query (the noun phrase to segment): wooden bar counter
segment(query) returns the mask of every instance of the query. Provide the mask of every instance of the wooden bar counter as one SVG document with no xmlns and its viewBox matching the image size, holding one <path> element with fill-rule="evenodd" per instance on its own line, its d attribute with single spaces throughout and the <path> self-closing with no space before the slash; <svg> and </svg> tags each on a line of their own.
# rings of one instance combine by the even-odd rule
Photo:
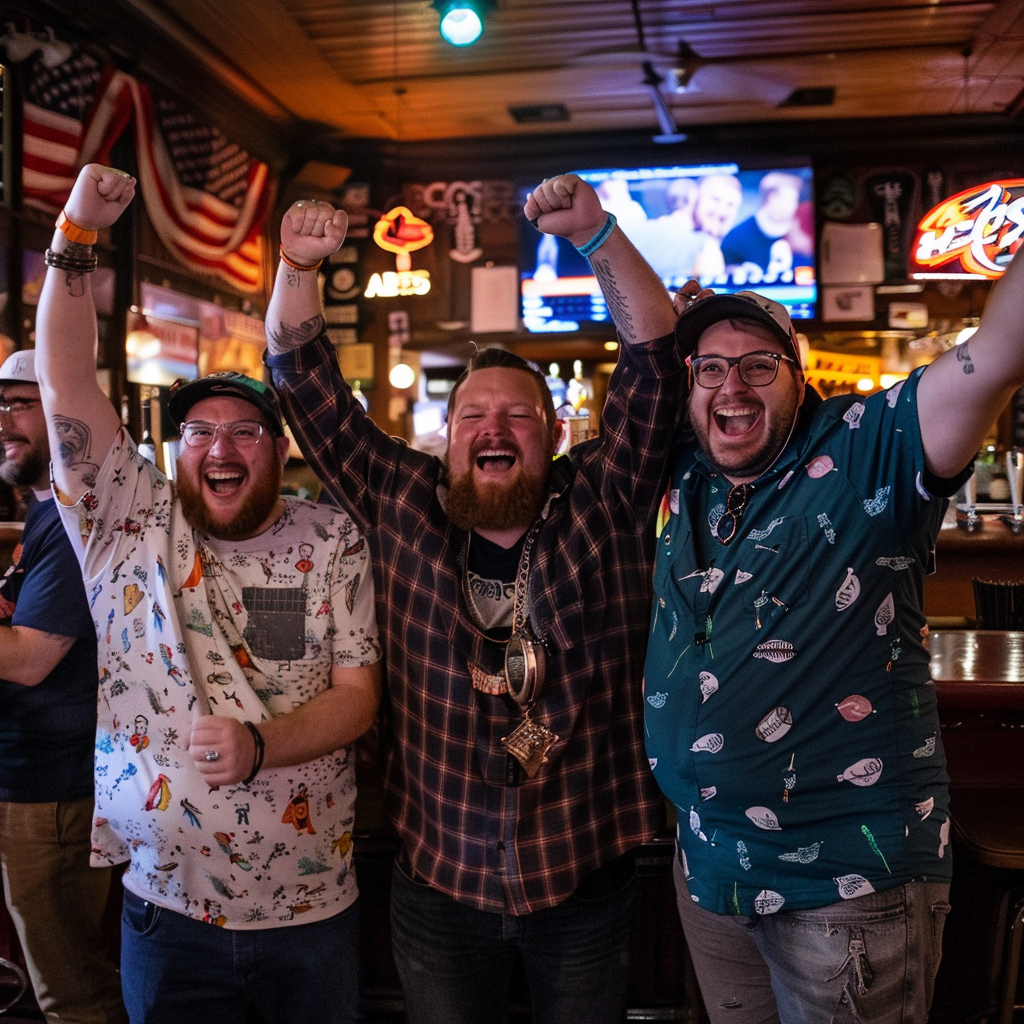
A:
<svg viewBox="0 0 1024 1024">
<path fill-rule="evenodd" d="M 955 526 L 942 528 L 936 546 L 936 572 L 924 580 L 924 611 L 929 618 L 975 621 L 975 612 L 972 579 L 1024 581 L 1024 532 L 1016 534 L 995 515 L 981 515 L 979 519 L 979 529 L 972 533 Z"/>
</svg>

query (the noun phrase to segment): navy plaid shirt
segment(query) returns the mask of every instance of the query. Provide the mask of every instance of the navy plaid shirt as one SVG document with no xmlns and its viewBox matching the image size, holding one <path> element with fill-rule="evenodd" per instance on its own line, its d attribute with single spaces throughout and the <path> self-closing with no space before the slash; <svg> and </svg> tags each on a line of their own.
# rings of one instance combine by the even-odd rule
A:
<svg viewBox="0 0 1024 1024">
<path fill-rule="evenodd" d="M 585 875 L 651 837 L 660 823 L 663 805 L 643 750 L 641 685 L 652 591 L 654 523 L 686 384 L 685 366 L 671 336 L 639 346 L 623 346 L 603 414 L 601 437 L 583 443 L 554 463 L 551 499 L 531 557 L 529 592 L 531 628 L 547 645 L 546 679 L 531 716 L 560 737 L 535 777 L 509 785 L 509 759 L 501 743 L 522 718 L 512 700 L 473 689 L 467 662 L 495 666 L 494 644 L 476 627 L 463 595 L 462 575 L 467 536 L 445 514 L 441 461 L 385 434 L 369 420 L 341 377 L 334 350 L 324 334 L 304 347 L 267 359 L 296 438 L 329 498 L 351 512 L 370 542 L 387 676 L 384 773 L 385 807 L 404 844 L 410 868 L 428 884 L 475 908 L 521 915 L 557 904 L 572 894 Z"/>
</svg>

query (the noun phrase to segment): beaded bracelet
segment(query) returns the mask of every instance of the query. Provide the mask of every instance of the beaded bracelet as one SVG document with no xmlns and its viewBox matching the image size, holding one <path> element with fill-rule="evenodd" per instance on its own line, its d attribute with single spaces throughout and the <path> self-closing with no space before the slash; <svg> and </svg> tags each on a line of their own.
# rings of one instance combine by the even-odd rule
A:
<svg viewBox="0 0 1024 1024">
<path fill-rule="evenodd" d="M 94 255 L 86 257 L 76 257 L 47 248 L 44 254 L 44 262 L 46 266 L 63 270 L 70 273 L 90 273 L 96 270 L 98 265 L 98 257 Z"/>
<path fill-rule="evenodd" d="M 242 780 L 242 785 L 247 785 L 253 782 L 261 769 L 263 763 L 265 752 L 265 741 L 255 724 L 247 720 L 243 723 L 254 737 L 255 748 L 253 765 L 249 774 L 246 778 Z"/>
<path fill-rule="evenodd" d="M 576 246 L 577 251 L 584 257 L 589 258 L 600 246 L 604 244 L 616 226 L 617 221 L 615 215 L 609 212 L 604 224 L 594 236 L 587 242 L 584 245 Z"/>
<path fill-rule="evenodd" d="M 85 245 L 92 245 L 96 243 L 98 238 L 98 232 L 93 229 L 85 229 L 76 225 L 67 218 L 66 214 L 62 209 L 55 226 L 67 237 L 69 241 Z"/>
<path fill-rule="evenodd" d="M 312 265 L 303 265 L 295 262 L 287 256 L 282 245 L 279 249 L 281 260 L 288 266 L 298 271 L 315 271 L 320 267 L 323 261 L 322 259 Z"/>
</svg>

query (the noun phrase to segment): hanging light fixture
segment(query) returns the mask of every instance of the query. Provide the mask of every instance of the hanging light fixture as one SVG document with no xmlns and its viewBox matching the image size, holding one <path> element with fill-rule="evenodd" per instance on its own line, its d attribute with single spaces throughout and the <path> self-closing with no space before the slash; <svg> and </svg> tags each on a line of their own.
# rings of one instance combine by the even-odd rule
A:
<svg viewBox="0 0 1024 1024">
<path fill-rule="evenodd" d="M 443 40 L 454 46 L 467 46 L 477 41 L 483 33 L 484 26 L 483 21 L 484 13 L 495 6 L 495 0 L 432 0 L 431 5 L 437 10 L 441 17 L 439 29 Z"/>
</svg>

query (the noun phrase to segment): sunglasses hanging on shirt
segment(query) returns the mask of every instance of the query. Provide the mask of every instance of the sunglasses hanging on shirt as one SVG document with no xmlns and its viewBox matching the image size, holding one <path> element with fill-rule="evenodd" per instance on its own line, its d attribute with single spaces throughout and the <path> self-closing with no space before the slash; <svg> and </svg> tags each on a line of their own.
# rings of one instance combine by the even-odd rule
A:
<svg viewBox="0 0 1024 1024">
<path fill-rule="evenodd" d="M 732 541 L 738 530 L 741 518 L 753 488 L 750 484 L 733 485 L 726 496 L 725 511 L 714 527 L 714 535 L 721 544 L 726 545 Z"/>
</svg>

